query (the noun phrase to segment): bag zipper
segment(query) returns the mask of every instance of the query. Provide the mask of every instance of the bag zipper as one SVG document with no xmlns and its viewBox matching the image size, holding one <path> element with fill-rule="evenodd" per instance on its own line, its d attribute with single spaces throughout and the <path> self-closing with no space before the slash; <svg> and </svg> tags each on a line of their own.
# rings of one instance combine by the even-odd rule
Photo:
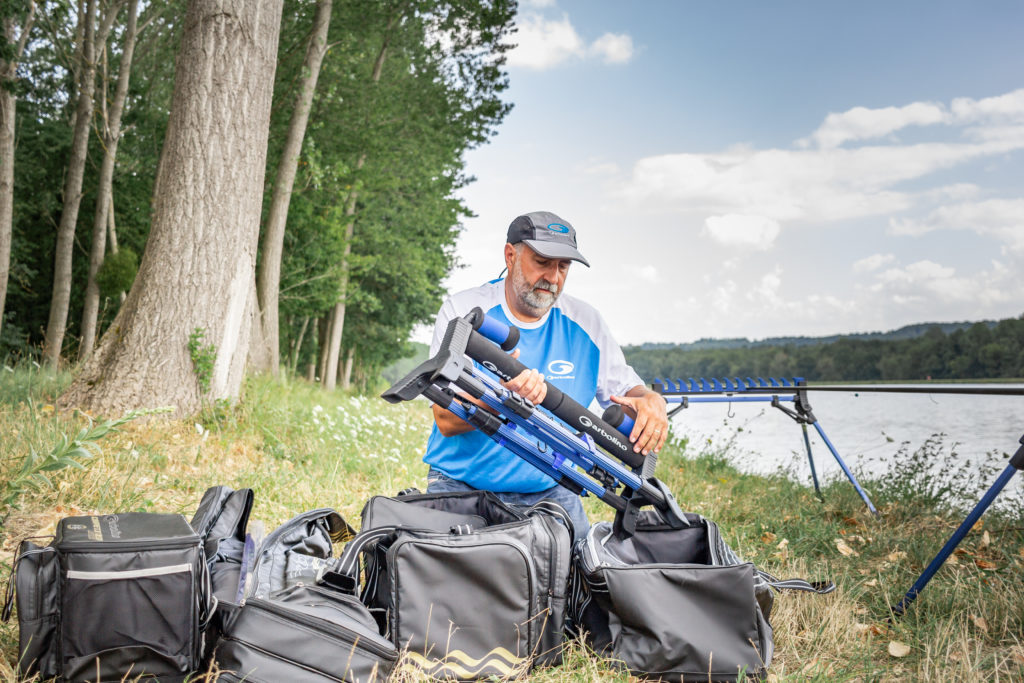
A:
<svg viewBox="0 0 1024 683">
<path fill-rule="evenodd" d="M 284 657 L 279 654 L 272 652 L 250 642 L 242 640 L 232 636 L 223 636 L 223 640 L 232 641 L 238 643 L 246 648 L 250 648 L 272 659 L 286 663 L 291 666 L 310 672 L 327 679 L 341 683 L 345 683 L 345 679 L 340 678 L 319 670 L 304 665 Z M 264 679 L 254 678 L 247 673 L 237 680 L 242 681 L 261 681 Z"/>
<path fill-rule="evenodd" d="M 252 598 L 247 601 L 245 605 L 255 606 L 268 612 L 306 626 L 310 628 L 336 637 L 340 640 L 355 647 L 369 650 L 374 654 L 384 657 L 394 658 L 395 651 L 378 644 L 362 636 L 353 636 L 352 631 L 342 626 L 301 613 L 273 601 L 260 598 Z M 359 600 L 354 600 L 354 604 L 363 607 Z"/>
<path fill-rule="evenodd" d="M 201 546 L 201 539 L 195 535 L 190 537 L 186 536 L 169 538 L 133 539 L 126 541 L 111 540 L 103 541 L 75 541 L 64 544 L 55 544 L 55 549 L 62 553 L 74 553 L 95 551 L 124 552 L 137 550 L 188 548 Z"/>
</svg>

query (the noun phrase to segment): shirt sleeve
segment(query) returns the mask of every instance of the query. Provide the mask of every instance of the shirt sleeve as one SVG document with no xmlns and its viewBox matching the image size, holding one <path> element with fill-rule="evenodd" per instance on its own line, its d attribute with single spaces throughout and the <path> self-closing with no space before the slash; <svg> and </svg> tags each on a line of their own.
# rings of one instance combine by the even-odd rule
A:
<svg viewBox="0 0 1024 683">
<path fill-rule="evenodd" d="M 436 318 L 431 345 L 430 344 L 429 356 L 433 357 L 439 350 L 449 323 L 456 315 L 455 308 L 451 298 L 447 298 L 442 305 Z"/>
<path fill-rule="evenodd" d="M 621 396 L 634 387 L 644 385 L 643 381 L 635 371 L 626 362 L 621 348 L 612 336 L 604 320 L 598 315 L 598 328 L 597 335 L 594 340 L 599 349 L 600 356 L 596 397 L 602 408 L 607 408 L 611 402 L 609 397 L 613 395 Z"/>
</svg>

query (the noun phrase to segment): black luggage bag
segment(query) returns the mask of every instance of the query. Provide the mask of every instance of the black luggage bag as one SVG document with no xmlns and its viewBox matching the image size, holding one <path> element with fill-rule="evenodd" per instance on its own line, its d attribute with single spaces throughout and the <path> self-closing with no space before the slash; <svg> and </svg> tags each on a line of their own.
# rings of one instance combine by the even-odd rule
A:
<svg viewBox="0 0 1024 683">
<path fill-rule="evenodd" d="M 202 633 L 215 605 L 200 539 L 180 514 L 123 513 L 99 516 L 68 517 L 59 521 L 54 542 L 44 548 L 26 541 L 21 544 L 12 578 L 17 591 L 9 589 L 4 616 L 9 617 L 11 597 L 17 593 L 20 634 L 19 671 L 25 677 L 37 673 L 44 678 L 60 676 L 67 681 L 120 681 L 123 677 L 152 676 L 164 681 L 182 681 L 200 665 Z"/>
<path fill-rule="evenodd" d="M 675 680 L 735 681 L 740 677 L 765 679 L 774 652 L 772 630 L 768 620 L 774 598 L 772 589 L 781 588 L 823 593 L 834 591 L 834 584 L 813 584 L 797 579 L 779 581 L 739 558 L 723 539 L 716 524 L 690 512 L 684 515 L 688 526 L 671 525 L 655 510 L 640 511 L 633 536 L 616 534 L 611 523 L 598 521 L 575 547 L 570 601 L 570 634 L 585 634 L 591 648 L 620 662 L 634 675 Z"/>
<path fill-rule="evenodd" d="M 218 680 L 258 683 L 298 682 L 319 683 L 384 681 L 388 678 L 398 658 L 397 649 L 378 633 L 375 620 L 357 598 L 320 586 L 296 585 L 262 598 L 249 598 L 241 608 L 233 609 L 222 621 L 223 634 L 217 648 L 216 662 L 221 672 Z"/>
<path fill-rule="evenodd" d="M 347 545 L 335 573 L 325 577 L 353 589 L 361 557 L 365 558 L 366 577 L 362 599 L 373 611 L 394 645 L 405 650 L 405 661 L 432 677 L 471 680 L 492 676 L 512 678 L 539 664 L 557 663 L 561 657 L 572 531 L 567 513 L 558 505 L 547 500 L 531 508 L 507 505 L 487 491 L 401 495 L 395 498 L 373 497 L 363 509 L 363 531 Z"/>
</svg>

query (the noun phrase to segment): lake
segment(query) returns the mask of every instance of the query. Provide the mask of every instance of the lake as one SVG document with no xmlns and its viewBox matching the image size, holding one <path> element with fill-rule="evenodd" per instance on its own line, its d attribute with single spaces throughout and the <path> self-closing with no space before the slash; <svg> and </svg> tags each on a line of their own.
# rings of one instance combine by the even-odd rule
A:
<svg viewBox="0 0 1024 683">
<path fill-rule="evenodd" d="M 979 474 L 983 465 L 1004 469 L 1007 457 L 1015 452 L 1024 433 L 1024 396 L 998 396 L 824 392 L 808 392 L 813 414 L 842 458 L 857 474 L 884 475 L 898 460 L 907 458 L 899 450 L 914 452 L 935 434 L 942 434 L 941 445 L 935 445 L 935 472 L 955 472 L 962 467 Z M 800 425 L 768 403 L 693 403 L 671 419 L 675 434 L 688 436 L 694 445 L 711 442 L 711 449 L 728 445 L 728 458 L 745 472 L 768 473 L 787 467 L 796 479 L 811 485 L 811 478 Z M 821 481 L 845 476 L 814 428 L 808 427 L 817 472 Z M 1024 472 L 1015 476 L 1000 497 L 1004 508 L 1007 503 L 1019 505 L 1024 498 Z M 985 488 L 995 479 L 995 474 L 984 474 Z M 976 490 L 968 502 L 977 501 Z M 1022 384 L 1002 385 L 1022 388 Z"/>
</svg>

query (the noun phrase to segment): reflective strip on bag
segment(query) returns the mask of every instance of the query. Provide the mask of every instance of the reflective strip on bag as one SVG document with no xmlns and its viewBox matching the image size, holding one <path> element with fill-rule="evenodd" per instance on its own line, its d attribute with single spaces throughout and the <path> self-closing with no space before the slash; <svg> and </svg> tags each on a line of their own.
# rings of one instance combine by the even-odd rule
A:
<svg viewBox="0 0 1024 683">
<path fill-rule="evenodd" d="M 114 580 L 152 577 L 192 571 L 192 564 L 180 564 L 168 566 L 134 570 L 114 571 L 88 571 L 68 570 L 67 579 L 94 580 Z"/>
</svg>

